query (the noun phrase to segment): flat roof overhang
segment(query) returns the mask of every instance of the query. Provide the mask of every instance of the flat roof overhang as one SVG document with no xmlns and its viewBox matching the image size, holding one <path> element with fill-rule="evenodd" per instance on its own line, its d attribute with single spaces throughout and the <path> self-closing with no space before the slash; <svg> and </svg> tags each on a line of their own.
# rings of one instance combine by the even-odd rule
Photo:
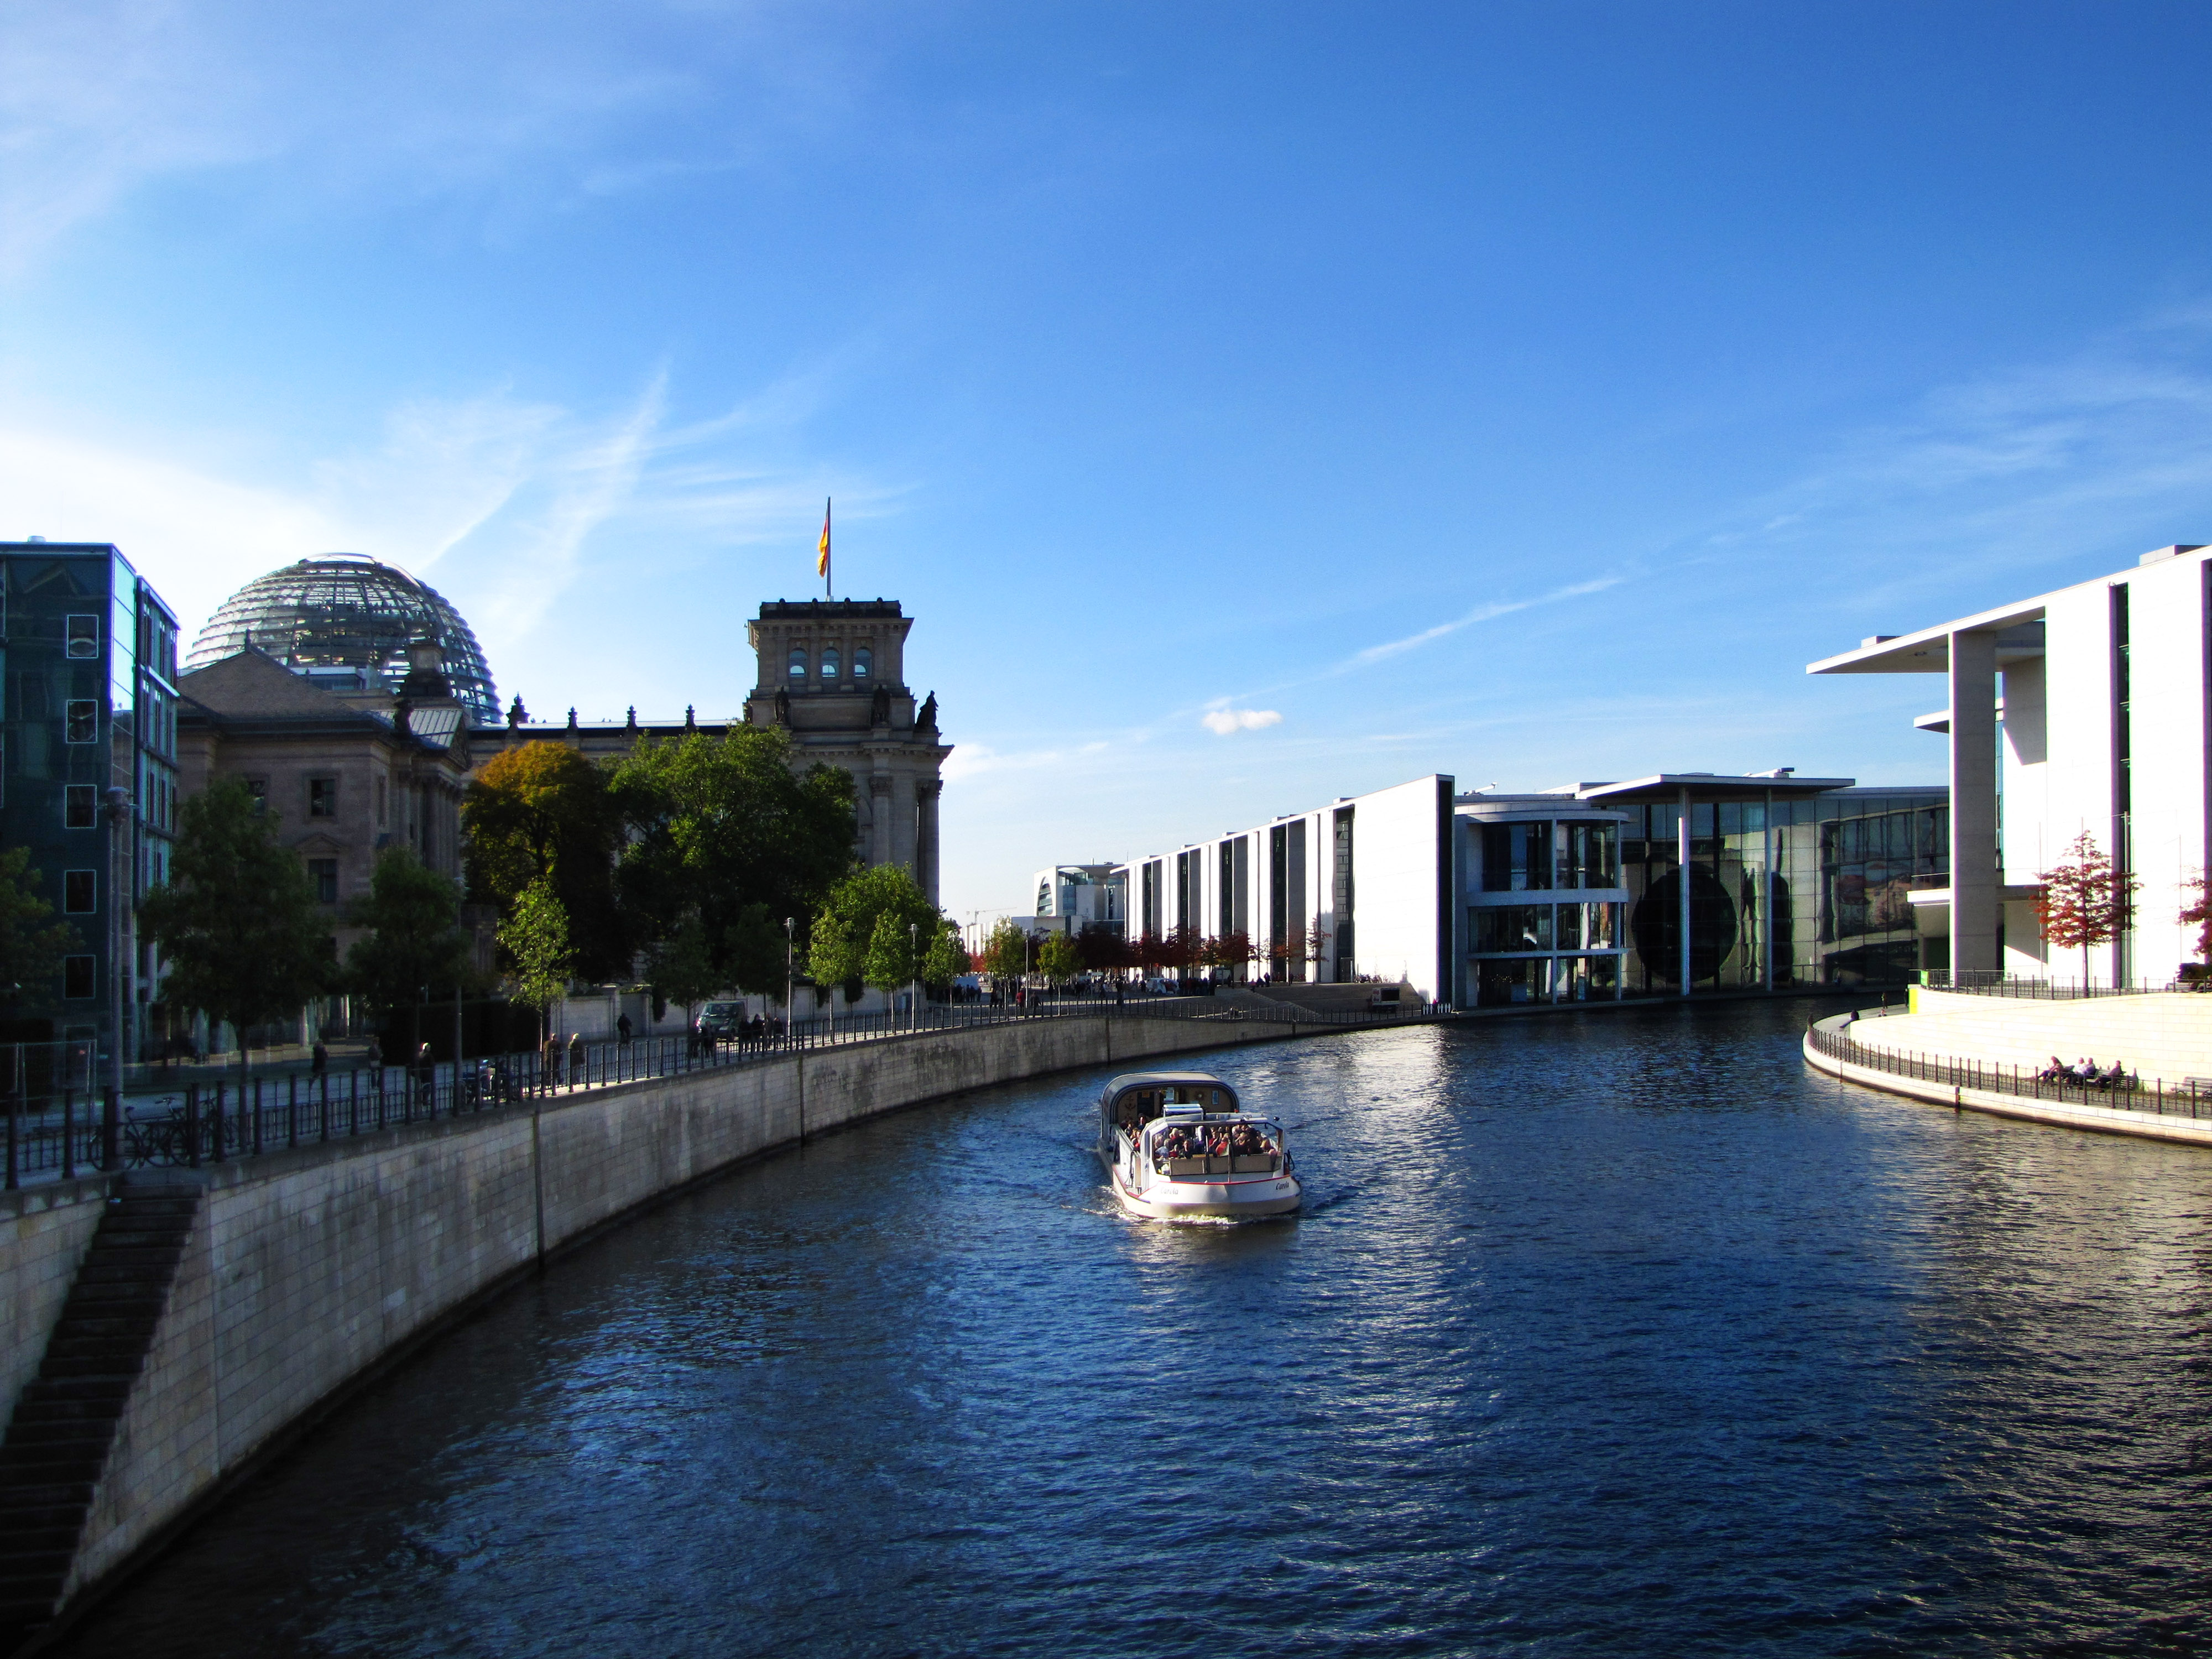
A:
<svg viewBox="0 0 2212 1659">
<path fill-rule="evenodd" d="M 1996 632 L 1998 665 L 2043 654 L 2045 600 L 2040 598 L 1907 634 L 1870 641 L 1855 650 L 1808 664 L 1807 674 L 1948 672 L 1948 639 L 1954 632 Z"/>
<path fill-rule="evenodd" d="M 1584 785 L 1575 793 L 1577 799 L 1608 805 L 1638 804 L 1678 804 L 1686 788 L 1692 802 L 1763 800 L 1771 794 L 1792 797 L 1809 796 L 1855 786 L 1856 779 L 1755 775 L 1743 776 L 1695 773 L 1674 775 L 1662 774 L 1629 781 Z"/>
</svg>

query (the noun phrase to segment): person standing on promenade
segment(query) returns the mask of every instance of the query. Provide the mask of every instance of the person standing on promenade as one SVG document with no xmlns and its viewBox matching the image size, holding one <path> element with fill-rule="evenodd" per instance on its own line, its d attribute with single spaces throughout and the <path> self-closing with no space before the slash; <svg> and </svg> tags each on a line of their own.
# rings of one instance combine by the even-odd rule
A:
<svg viewBox="0 0 2212 1659">
<path fill-rule="evenodd" d="M 584 1040 L 580 1031 L 571 1034 L 568 1047 L 568 1076 L 572 1086 L 581 1086 L 586 1079 L 586 1051 Z"/>
<path fill-rule="evenodd" d="M 556 1087 L 559 1084 L 562 1049 L 559 1034 L 549 1031 L 542 1047 L 541 1056 L 541 1075 L 543 1083 L 548 1087 Z"/>
</svg>

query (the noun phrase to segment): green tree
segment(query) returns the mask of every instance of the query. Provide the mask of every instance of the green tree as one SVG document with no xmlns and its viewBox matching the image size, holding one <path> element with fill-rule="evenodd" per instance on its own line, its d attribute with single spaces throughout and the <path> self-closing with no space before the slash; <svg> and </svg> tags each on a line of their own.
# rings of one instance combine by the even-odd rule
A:
<svg viewBox="0 0 2212 1659">
<path fill-rule="evenodd" d="M 726 981 L 713 960 L 704 925 L 696 910 L 687 913 L 672 937 L 653 948 L 648 957 L 648 976 L 656 991 L 664 1000 L 684 1006 L 689 1018 L 696 1018 L 697 1006 L 723 988 Z"/>
<path fill-rule="evenodd" d="M 157 943 L 169 967 L 165 992 L 171 1003 L 231 1025 L 239 1035 L 243 1066 L 246 1030 L 298 1009 L 332 982 L 335 964 L 330 921 L 298 857 L 276 840 L 280 816 L 262 811 L 241 780 L 223 780 L 182 802 L 169 884 L 149 893 L 140 909 L 142 928 Z"/>
<path fill-rule="evenodd" d="M 885 989 L 908 985 L 918 977 L 918 954 L 914 945 L 920 934 L 908 931 L 915 925 L 887 910 L 877 915 L 863 968 L 866 982 Z"/>
<path fill-rule="evenodd" d="M 724 936 L 725 982 L 754 994 L 781 995 L 786 986 L 787 934 L 765 903 L 756 903 L 742 908 Z"/>
<path fill-rule="evenodd" d="M 614 859 L 623 830 L 609 773 L 564 744 L 538 741 L 501 751 L 486 763 L 470 786 L 462 810 L 467 848 L 467 878 L 471 897 L 495 908 L 502 920 L 512 917 L 521 895 L 535 883 L 550 881 L 567 917 L 580 971 L 595 975 L 627 975 L 635 945 L 615 901 Z"/>
<path fill-rule="evenodd" d="M 564 993 L 574 965 L 566 912 L 550 880 L 540 879 L 525 889 L 517 900 L 512 915 L 499 931 L 500 944 L 514 964 L 513 1000 L 538 1012 L 542 1024 L 544 1011 Z"/>
<path fill-rule="evenodd" d="M 697 910 L 716 965 L 731 976 L 763 918 L 775 926 L 787 915 L 810 922 L 826 895 L 855 861 L 852 779 L 842 769 L 817 763 L 796 774 L 792 739 L 782 728 L 738 726 L 720 738 L 700 734 L 641 743 L 615 768 L 611 786 L 629 836 L 617 869 L 617 891 L 638 938 L 667 938 L 688 911 Z"/>
<path fill-rule="evenodd" d="M 28 848 L 0 848 L 0 1006 L 12 1006 L 20 1001 L 38 1008 L 50 1001 L 53 981 L 62 973 L 64 956 L 80 947 L 80 935 L 68 922 L 49 921 L 53 907 L 35 890 L 44 881 L 40 872 L 31 870 Z"/>
<path fill-rule="evenodd" d="M 826 910 L 815 919 L 805 958 L 805 971 L 818 989 L 826 995 L 836 987 L 848 985 L 862 978 L 866 966 L 866 937 L 856 937 L 854 920 L 836 910 Z M 829 1003 L 834 1023 L 834 1003 Z"/>
<path fill-rule="evenodd" d="M 921 976 L 927 984 L 940 990 L 948 990 L 954 980 L 971 970 L 968 954 L 960 942 L 957 927 L 947 920 L 927 945 L 921 967 Z"/>
<path fill-rule="evenodd" d="M 875 939 L 879 922 L 888 917 L 897 934 L 902 961 L 909 954 L 908 927 L 918 927 L 923 938 L 932 937 L 945 920 L 929 902 L 908 872 L 895 865 L 856 871 L 831 889 L 817 919 L 817 927 L 831 916 L 840 918 L 847 924 L 848 937 L 859 945 L 862 963 L 859 976 L 869 977 L 864 960 Z M 879 983 L 904 982 L 901 980 L 874 981 Z"/>
<path fill-rule="evenodd" d="M 1061 985 L 1080 970 L 1082 964 L 1081 951 L 1074 941 L 1063 934 L 1055 933 L 1048 937 L 1037 949 L 1037 967 L 1052 984 Z"/>
<path fill-rule="evenodd" d="M 423 995 L 450 992 L 470 976 L 471 940 L 459 924 L 460 890 L 454 882 L 422 865 L 410 849 L 394 846 L 378 855 L 368 896 L 349 906 L 348 921 L 373 930 L 349 948 L 344 980 L 387 1023 L 405 1010 L 415 1040 L 420 1041 L 419 1011 Z"/>
</svg>

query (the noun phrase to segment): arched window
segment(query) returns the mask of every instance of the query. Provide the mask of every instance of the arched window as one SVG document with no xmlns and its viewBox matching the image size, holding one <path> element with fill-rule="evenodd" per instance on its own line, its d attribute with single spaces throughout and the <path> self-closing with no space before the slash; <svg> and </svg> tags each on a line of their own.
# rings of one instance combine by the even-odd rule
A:
<svg viewBox="0 0 2212 1659">
<path fill-rule="evenodd" d="M 821 655 L 820 677 L 824 682 L 835 681 L 839 676 L 840 658 L 838 649 L 834 646 L 824 648 Z"/>
<path fill-rule="evenodd" d="M 803 647 L 794 647 L 790 650 L 787 677 L 793 681 L 804 680 L 807 677 L 808 668 L 806 653 Z"/>
<path fill-rule="evenodd" d="M 853 678 L 856 680 L 866 680 L 871 677 L 872 666 L 872 652 L 868 647 L 856 647 L 853 654 Z"/>
</svg>

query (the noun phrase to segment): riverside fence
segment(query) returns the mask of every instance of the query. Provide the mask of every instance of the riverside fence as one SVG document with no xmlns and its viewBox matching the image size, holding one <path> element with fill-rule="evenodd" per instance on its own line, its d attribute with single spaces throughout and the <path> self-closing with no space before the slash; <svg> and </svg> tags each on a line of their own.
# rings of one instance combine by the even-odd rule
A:
<svg viewBox="0 0 2212 1659">
<path fill-rule="evenodd" d="M 0 1044 L 0 1085 L 5 1085 L 5 1188 L 15 1189 L 26 1180 L 155 1166 L 191 1167 L 353 1137 L 429 1119 L 480 1112 L 532 1099 L 719 1067 L 767 1063 L 796 1053 L 988 1026 L 1115 1014 L 1237 1025 L 1253 1020 L 1304 1028 L 1348 1029 L 1417 1024 L 1437 1017 L 1434 1010 L 1409 1002 L 1401 1012 L 1318 1012 L 1283 1003 L 1279 1011 L 1225 1006 L 1203 995 L 1155 999 L 1046 999 L 1020 1009 L 978 1004 L 929 1006 L 917 1015 L 879 1013 L 802 1023 L 796 1030 L 727 1040 L 665 1036 L 603 1040 L 483 1057 L 460 1065 L 356 1066 L 318 1073 L 302 1070 L 188 1084 L 172 1092 L 131 1101 L 91 1084 L 92 1059 L 84 1044 Z"/>
<path fill-rule="evenodd" d="M 2090 1085 L 2074 1080 L 2049 1079 L 2039 1069 L 1915 1052 L 1878 1049 L 1860 1043 L 1848 1035 L 1850 1025 L 1826 1030 L 1817 1023 L 1808 1030 L 1808 1042 L 1817 1053 L 1867 1069 L 1956 1088 L 1977 1090 L 2061 1103 L 2194 1118 L 2212 1116 L 2212 1079 L 2189 1079 L 2178 1085 L 2160 1079 L 2129 1079 L 2124 1084 Z"/>
<path fill-rule="evenodd" d="M 2022 1000 L 2056 1000 L 2212 992 L 2212 980 L 2180 980 L 2116 985 L 2099 985 L 2021 976 L 1996 970 L 1925 969 L 1919 974 L 1922 988 L 1948 993 Z"/>
</svg>

